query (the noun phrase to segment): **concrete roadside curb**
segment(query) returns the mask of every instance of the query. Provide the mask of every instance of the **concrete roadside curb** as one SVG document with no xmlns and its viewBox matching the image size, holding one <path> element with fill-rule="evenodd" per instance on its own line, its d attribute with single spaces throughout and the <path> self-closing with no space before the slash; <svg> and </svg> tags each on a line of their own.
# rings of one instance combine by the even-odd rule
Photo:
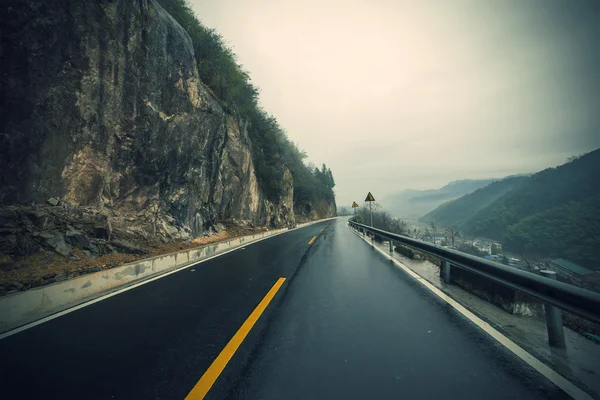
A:
<svg viewBox="0 0 600 400">
<path fill-rule="evenodd" d="M 292 229 L 286 228 L 267 231 L 252 235 L 240 237 L 195 248 L 162 255 L 125 264 L 119 267 L 79 276 L 65 281 L 0 297 L 0 333 L 4 333 L 24 325 L 124 288 L 161 275 L 191 266 L 199 262 L 270 237 L 305 227 L 317 223 L 333 219 L 329 218 L 301 224 Z"/>
</svg>

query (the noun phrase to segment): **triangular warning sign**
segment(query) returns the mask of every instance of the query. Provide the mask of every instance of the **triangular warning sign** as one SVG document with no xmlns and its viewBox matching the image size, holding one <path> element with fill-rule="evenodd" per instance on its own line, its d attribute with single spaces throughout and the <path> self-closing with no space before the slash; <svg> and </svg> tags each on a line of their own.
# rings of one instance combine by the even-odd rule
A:
<svg viewBox="0 0 600 400">
<path fill-rule="evenodd" d="M 366 202 L 370 202 L 375 201 L 375 200 L 372 194 L 370 193 L 372 192 L 369 192 L 365 200 Z"/>
<path fill-rule="evenodd" d="M 360 206 L 354 201 L 352 205 L 352 208 L 355 208 Z"/>
</svg>

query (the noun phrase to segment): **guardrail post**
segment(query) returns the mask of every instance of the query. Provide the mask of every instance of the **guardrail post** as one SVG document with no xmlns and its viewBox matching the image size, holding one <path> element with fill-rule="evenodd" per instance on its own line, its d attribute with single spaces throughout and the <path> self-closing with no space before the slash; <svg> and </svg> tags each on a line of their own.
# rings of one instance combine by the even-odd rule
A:
<svg viewBox="0 0 600 400">
<path fill-rule="evenodd" d="M 550 346 L 558 348 L 566 348 L 566 346 L 562 321 L 562 313 L 560 309 L 548 303 L 544 303 L 545 315 L 549 342 Z M 545 270 L 541 270 L 539 274 L 549 279 L 555 280 L 557 279 L 555 271 Z"/>
<path fill-rule="evenodd" d="M 449 284 L 451 283 L 451 263 L 445 260 L 442 260 L 442 275 L 444 283 Z"/>
<path fill-rule="evenodd" d="M 389 252 L 392 253 L 393 253 L 394 250 L 393 241 L 392 239 L 389 239 Z"/>
</svg>

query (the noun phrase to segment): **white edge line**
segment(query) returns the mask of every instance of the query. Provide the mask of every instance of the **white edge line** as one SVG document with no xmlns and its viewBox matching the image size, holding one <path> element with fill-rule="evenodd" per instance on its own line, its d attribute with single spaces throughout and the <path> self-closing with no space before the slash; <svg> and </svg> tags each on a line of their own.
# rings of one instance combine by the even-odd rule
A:
<svg viewBox="0 0 600 400">
<path fill-rule="evenodd" d="M 521 347 L 480 318 L 467 309 L 448 295 L 437 288 L 425 279 L 376 246 L 356 232 L 347 224 L 348 229 L 375 249 L 393 262 L 404 271 L 423 285 L 437 296 L 446 302 L 514 354 L 573 398 L 577 400 L 595 400 L 591 396 L 545 364 L 536 358 Z"/>
<path fill-rule="evenodd" d="M 204 259 L 188 264 L 179 267 L 175 269 L 141 281 L 115 290 L 111 292 L 56 313 L 50 315 L 0 334 L 0 340 L 16 334 L 67 314 L 104 300 L 143 285 L 202 263 L 248 246 L 277 236 L 283 234 L 315 224 L 333 219 L 329 218 L 313 222 L 307 225 L 286 230 L 266 237 L 260 238 L 232 249 L 227 250 Z"/>
</svg>

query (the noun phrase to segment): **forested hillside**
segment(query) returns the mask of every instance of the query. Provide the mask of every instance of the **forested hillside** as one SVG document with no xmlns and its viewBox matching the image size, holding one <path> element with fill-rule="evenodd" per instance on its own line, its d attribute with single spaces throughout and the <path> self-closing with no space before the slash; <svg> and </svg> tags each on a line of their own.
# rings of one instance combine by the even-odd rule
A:
<svg viewBox="0 0 600 400">
<path fill-rule="evenodd" d="M 438 225 L 447 227 L 460 224 L 466 219 L 489 205 L 516 186 L 527 180 L 527 177 L 510 177 L 505 179 L 493 182 L 486 186 L 457 199 L 443 204 L 420 219 L 423 222 L 433 222 Z"/>
<path fill-rule="evenodd" d="M 574 201 L 531 215 L 508 227 L 503 239 L 505 247 L 518 253 L 531 254 L 544 258 L 548 257 L 565 258 L 592 269 L 600 270 L 600 195 L 580 201 Z"/>
<path fill-rule="evenodd" d="M 600 195 L 600 187 L 597 183 L 600 175 L 600 150 L 596 150 L 579 158 L 558 167 L 544 170 L 530 177 L 522 184 L 507 193 L 489 206 L 479 211 L 465 221 L 460 227 L 466 234 L 496 237 L 505 234 L 510 226 L 529 216 L 560 206 L 573 202 L 579 202 Z"/>
<path fill-rule="evenodd" d="M 600 187 L 598 183 L 600 175 L 600 148 L 555 168 L 546 169 L 527 178 L 513 178 L 504 182 L 496 182 L 486 187 L 443 206 L 428 215 L 430 219 L 442 226 L 454 225 L 467 237 L 484 236 L 504 242 L 506 250 L 543 257 L 558 257 L 567 258 L 593 269 L 600 269 Z"/>
</svg>

